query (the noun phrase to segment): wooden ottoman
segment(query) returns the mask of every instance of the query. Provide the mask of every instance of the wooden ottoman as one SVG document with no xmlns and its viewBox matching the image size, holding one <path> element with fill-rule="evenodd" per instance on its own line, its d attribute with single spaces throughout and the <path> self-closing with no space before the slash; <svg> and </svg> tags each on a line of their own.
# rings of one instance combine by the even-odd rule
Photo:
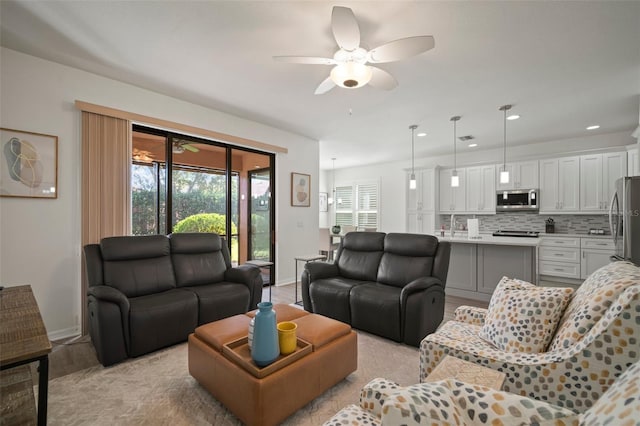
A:
<svg viewBox="0 0 640 426">
<path fill-rule="evenodd" d="M 314 314 L 284 304 L 274 305 L 277 321 L 292 321 L 297 323 L 297 336 L 312 345 L 312 352 L 284 367 L 262 378 L 257 378 L 222 353 L 223 346 L 247 335 L 250 320 L 255 311 L 242 315 L 238 315 L 200 326 L 188 338 L 188 362 L 190 374 L 218 400 L 247 425 L 277 425 L 292 414 L 357 369 L 357 336 L 349 325 L 320 315 Z"/>
</svg>

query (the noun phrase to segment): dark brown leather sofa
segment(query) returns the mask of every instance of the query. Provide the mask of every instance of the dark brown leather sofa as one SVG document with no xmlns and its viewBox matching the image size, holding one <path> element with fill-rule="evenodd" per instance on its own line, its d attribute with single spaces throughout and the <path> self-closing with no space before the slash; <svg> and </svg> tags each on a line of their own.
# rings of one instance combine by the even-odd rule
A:
<svg viewBox="0 0 640 426">
<path fill-rule="evenodd" d="M 333 264 L 317 262 L 306 263 L 302 278 L 302 297 L 305 310 L 327 316 L 351 324 L 354 328 L 417 347 L 425 336 L 435 331 L 444 316 L 445 288 L 450 256 L 450 243 L 440 242 L 436 237 L 428 235 L 393 233 L 351 232 L 344 237 Z"/>
<path fill-rule="evenodd" d="M 91 244 L 84 247 L 88 284 L 88 299 L 89 331 L 99 361 L 106 366 L 186 340 L 197 326 L 255 309 L 262 296 L 262 282 L 258 267 L 248 265 L 232 268 L 227 245 L 219 235 L 207 233 L 111 237 L 102 239 L 100 244 Z"/>
</svg>

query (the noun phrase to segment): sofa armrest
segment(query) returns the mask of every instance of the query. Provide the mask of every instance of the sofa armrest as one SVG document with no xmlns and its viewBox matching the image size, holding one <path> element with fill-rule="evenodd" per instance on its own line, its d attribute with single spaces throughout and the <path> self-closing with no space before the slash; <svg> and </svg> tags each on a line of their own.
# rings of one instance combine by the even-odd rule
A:
<svg viewBox="0 0 640 426">
<path fill-rule="evenodd" d="M 389 396 L 391 394 L 401 389 L 400 385 L 387 379 L 381 378 L 376 378 L 369 382 L 361 389 L 360 398 L 360 408 L 370 413 L 379 418 L 382 414 L 382 407 Z"/>
<path fill-rule="evenodd" d="M 91 286 L 87 290 L 90 320 L 93 324 L 90 330 L 92 339 L 101 363 L 106 366 L 124 359 L 122 353 L 129 353 L 130 344 L 129 319 L 130 303 L 126 295 L 117 289 L 109 286 L 101 285 L 97 286 Z"/>
<path fill-rule="evenodd" d="M 426 290 L 435 286 L 443 288 L 442 282 L 438 278 L 434 277 L 422 277 L 415 280 L 403 287 L 400 297 L 401 299 L 401 305 L 402 307 L 406 306 L 406 302 L 409 297 L 413 294 Z"/>
<path fill-rule="evenodd" d="M 487 313 L 487 309 L 465 305 L 462 305 L 455 309 L 454 316 L 454 321 L 457 321 L 480 326 L 484 325 L 485 318 Z"/>
<path fill-rule="evenodd" d="M 335 277 L 339 275 L 339 271 L 337 266 L 335 263 L 315 262 L 307 262 L 304 267 L 304 271 L 308 273 L 309 277 L 309 282 L 320 279 Z"/>
<path fill-rule="evenodd" d="M 262 300 L 262 278 L 260 274 L 260 268 L 254 265 L 249 264 L 245 264 L 233 268 L 227 269 L 224 276 L 225 281 L 241 283 L 248 287 L 250 291 L 250 303 L 249 310 L 257 309 L 257 304 Z"/>
<path fill-rule="evenodd" d="M 335 277 L 339 276 L 339 269 L 335 263 L 315 262 L 307 262 L 304 267 L 304 270 L 300 278 L 301 284 L 301 293 L 304 309 L 309 312 L 314 312 L 313 309 L 309 293 L 309 286 L 311 282 L 316 280 Z"/>
</svg>

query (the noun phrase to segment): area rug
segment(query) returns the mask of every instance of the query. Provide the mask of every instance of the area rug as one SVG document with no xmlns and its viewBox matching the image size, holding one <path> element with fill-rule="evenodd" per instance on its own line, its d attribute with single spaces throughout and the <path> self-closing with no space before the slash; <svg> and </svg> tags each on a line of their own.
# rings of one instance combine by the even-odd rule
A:
<svg viewBox="0 0 640 426">
<path fill-rule="evenodd" d="M 89 368 L 52 380 L 49 385 L 48 425 L 242 425 L 239 420 L 207 392 L 188 374 L 187 357 L 187 343 L 176 346 L 106 368 L 99 366 Z M 358 370 L 314 400 L 286 420 L 283 425 L 320 425 L 343 407 L 358 402 L 360 388 L 375 377 L 384 377 L 405 385 L 419 382 L 419 354 L 418 349 L 358 331 Z"/>
</svg>

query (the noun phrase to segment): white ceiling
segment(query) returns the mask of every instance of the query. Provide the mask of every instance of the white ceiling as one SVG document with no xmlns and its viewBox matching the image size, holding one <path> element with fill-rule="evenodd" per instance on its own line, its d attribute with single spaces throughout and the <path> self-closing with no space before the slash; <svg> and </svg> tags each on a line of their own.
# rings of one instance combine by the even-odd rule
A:
<svg viewBox="0 0 640 426">
<path fill-rule="evenodd" d="M 331 157 L 336 157 L 336 168 L 410 159 L 410 125 L 416 123 L 429 136 L 416 139 L 416 157 L 451 153 L 453 140 L 450 116 L 461 115 L 457 136 L 472 134 L 482 150 L 502 146 L 502 114 L 497 107 L 510 102 L 522 119 L 508 123 L 508 143 L 512 145 L 622 131 L 633 131 L 638 125 L 640 96 L 640 1 L 566 2 L 495 2 L 473 1 L 419 2 L 231 1 L 63 1 L 1 1 L 0 8 L 2 46 L 85 70 L 320 140 L 320 167 L 331 168 Z M 277 63 L 271 59 L 275 55 L 332 56 L 337 48 L 330 29 L 331 11 L 333 5 L 350 6 L 359 22 L 363 47 L 372 48 L 392 40 L 415 35 L 434 35 L 436 48 L 398 63 L 379 64 L 397 78 L 399 86 L 392 91 L 381 91 L 368 86 L 353 90 L 336 88 L 324 95 L 313 95 L 316 86 L 329 74 L 330 66 Z M 601 124 L 601 129 L 587 133 L 586 125 Z M 458 149 L 470 150 L 461 142 Z"/>
</svg>

